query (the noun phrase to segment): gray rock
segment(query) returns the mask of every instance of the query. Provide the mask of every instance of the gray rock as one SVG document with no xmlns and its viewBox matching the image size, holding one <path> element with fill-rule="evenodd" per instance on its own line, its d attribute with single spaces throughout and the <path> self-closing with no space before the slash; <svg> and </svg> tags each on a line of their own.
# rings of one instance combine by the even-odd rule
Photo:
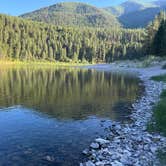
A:
<svg viewBox="0 0 166 166">
<path fill-rule="evenodd" d="M 99 144 L 97 143 L 93 143 L 89 146 L 93 149 L 99 149 Z"/>
<path fill-rule="evenodd" d="M 101 145 L 110 143 L 110 141 L 100 138 L 98 138 L 94 140 Z"/>
<path fill-rule="evenodd" d="M 44 157 L 44 159 L 50 162 L 53 162 L 55 160 L 54 157 L 48 155 Z"/>
<path fill-rule="evenodd" d="M 131 156 L 131 152 L 127 150 L 124 150 L 123 152 L 125 156 Z"/>
<path fill-rule="evenodd" d="M 89 155 L 89 151 L 90 150 L 86 149 L 82 152 L 84 155 Z"/>
<path fill-rule="evenodd" d="M 122 163 L 118 161 L 115 161 L 110 164 L 113 166 L 124 166 Z"/>
<path fill-rule="evenodd" d="M 112 160 L 117 160 L 118 158 L 119 157 L 115 154 L 114 153 L 111 157 Z"/>
<path fill-rule="evenodd" d="M 93 162 L 89 161 L 85 163 L 85 166 L 95 166 L 95 164 Z"/>
<path fill-rule="evenodd" d="M 104 166 L 105 164 L 103 162 L 99 161 L 94 164 L 97 166 Z"/>
<path fill-rule="evenodd" d="M 152 153 L 154 153 L 158 150 L 157 149 L 156 147 L 152 147 L 151 145 L 150 149 Z"/>
</svg>

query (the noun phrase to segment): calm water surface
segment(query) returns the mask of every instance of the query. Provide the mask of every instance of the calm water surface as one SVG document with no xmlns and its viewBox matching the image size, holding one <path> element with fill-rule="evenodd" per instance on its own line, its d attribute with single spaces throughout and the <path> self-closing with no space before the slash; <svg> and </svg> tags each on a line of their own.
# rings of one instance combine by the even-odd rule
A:
<svg viewBox="0 0 166 166">
<path fill-rule="evenodd" d="M 115 74 L 101 71 L 99 72 L 93 70 L 77 69 L 40 69 L 26 68 L 14 69 L 0 68 L 0 166 L 43 166 L 47 165 L 62 166 L 76 166 L 83 158 L 81 153 L 90 143 L 93 139 L 100 135 L 104 134 L 104 128 L 101 124 L 101 120 L 107 120 L 126 121 L 126 116 L 130 114 L 126 106 L 130 105 L 138 96 L 139 89 L 139 80 L 133 76 L 129 75 Z M 50 156 L 52 160 L 51 162 L 46 160 L 46 156 Z"/>
</svg>

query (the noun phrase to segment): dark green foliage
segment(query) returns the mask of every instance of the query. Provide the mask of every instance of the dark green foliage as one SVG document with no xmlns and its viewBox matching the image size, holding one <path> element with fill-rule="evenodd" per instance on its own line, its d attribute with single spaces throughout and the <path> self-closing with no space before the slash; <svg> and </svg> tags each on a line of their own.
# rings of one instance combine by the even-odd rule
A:
<svg viewBox="0 0 166 166">
<path fill-rule="evenodd" d="M 162 132 L 166 135 L 166 90 L 164 90 L 161 95 L 161 99 L 160 101 L 154 109 L 154 121 L 155 123 L 150 127 L 154 130 L 156 130 Z M 166 75 L 162 75 L 158 76 L 152 77 L 153 80 L 158 81 L 162 81 L 166 82 Z"/>
<path fill-rule="evenodd" d="M 162 81 L 166 82 L 166 75 L 160 75 L 158 76 L 154 76 L 150 79 L 157 81 Z"/>
<path fill-rule="evenodd" d="M 158 37 L 155 35 L 158 33 L 159 27 L 160 27 L 162 22 L 165 18 L 165 12 L 160 12 L 155 18 L 146 28 L 146 35 L 144 44 L 145 44 L 144 48 L 146 49 L 147 54 L 154 54 L 157 52 L 155 51 L 156 49 L 159 45 L 157 42 L 158 38 L 157 40 Z"/>
<path fill-rule="evenodd" d="M 157 130 L 163 132 L 166 136 L 166 98 L 165 98 L 161 99 L 161 100 L 155 108 L 154 114 L 155 120 L 156 124 L 155 122 L 156 128 Z"/>
<path fill-rule="evenodd" d="M 166 56 L 166 20 L 163 20 L 161 23 L 159 28 L 154 38 L 153 46 L 154 48 L 154 54 L 158 56 Z"/>
<path fill-rule="evenodd" d="M 162 132 L 165 136 L 166 134 L 166 90 L 164 90 L 161 95 L 161 97 L 160 95 L 161 99 L 157 105 L 156 105 L 154 109 L 153 120 L 149 125 L 149 130 L 153 131 L 157 131 Z M 166 75 L 162 75 L 158 76 L 152 77 L 152 80 L 158 81 L 162 81 L 166 82 Z"/>
<path fill-rule="evenodd" d="M 114 16 L 110 13 L 92 6 L 82 3 L 70 2 L 66 2 L 64 3 L 58 3 L 52 6 L 44 8 L 41 9 L 33 12 L 22 15 L 21 17 L 33 20 L 34 21 L 39 21 L 47 23 L 55 24 L 56 25 L 76 26 L 83 27 L 81 26 L 92 27 L 119 27 L 120 25 L 118 21 L 115 16 Z"/>
<path fill-rule="evenodd" d="M 164 90 L 161 94 L 161 98 L 166 98 L 166 90 Z"/>
<path fill-rule="evenodd" d="M 142 43 L 145 34 L 143 30 L 128 30 L 117 28 L 119 29 L 105 29 L 64 27 L 57 26 L 25 20 L 20 18 L 7 16 L 5 15 L 0 15 L 0 56 L 9 58 L 25 60 L 43 59 L 47 60 L 66 61 L 66 62 L 75 61 L 86 62 L 84 61 L 93 62 L 109 62 L 118 59 L 135 58 L 139 57 L 143 55 L 142 47 Z"/>
<path fill-rule="evenodd" d="M 153 125 L 153 129 L 158 131 L 163 132 L 164 135 L 166 135 L 166 90 L 164 90 L 161 95 L 161 99 L 160 101 L 154 109 L 154 116 L 153 114 L 154 118 L 154 122 L 155 122 Z M 166 80 L 166 77 L 165 78 Z"/>
<path fill-rule="evenodd" d="M 162 151 L 159 151 L 158 156 L 160 162 L 160 166 L 165 166 L 166 164 L 166 152 Z"/>
</svg>

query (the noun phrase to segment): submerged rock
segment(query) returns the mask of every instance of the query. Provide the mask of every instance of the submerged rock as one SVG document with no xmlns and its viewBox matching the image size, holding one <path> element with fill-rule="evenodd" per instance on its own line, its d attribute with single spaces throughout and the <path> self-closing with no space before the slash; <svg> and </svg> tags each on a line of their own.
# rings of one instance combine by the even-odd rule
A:
<svg viewBox="0 0 166 166">
<path fill-rule="evenodd" d="M 99 149 L 99 144 L 97 143 L 93 143 L 89 146 L 93 149 Z"/>
<path fill-rule="evenodd" d="M 53 162 L 55 160 L 54 157 L 48 155 L 44 157 L 44 159 L 50 162 Z"/>
<path fill-rule="evenodd" d="M 96 140 L 95 138 L 95 142 L 96 142 L 100 145 L 107 144 L 111 142 L 109 141 L 101 138 L 97 138 Z"/>
<path fill-rule="evenodd" d="M 84 155 L 89 155 L 89 151 L 90 150 L 86 149 L 82 152 Z"/>
<path fill-rule="evenodd" d="M 95 164 L 93 162 L 89 161 L 83 164 L 82 166 L 95 166 Z M 80 165 L 81 166 L 81 165 Z"/>
</svg>

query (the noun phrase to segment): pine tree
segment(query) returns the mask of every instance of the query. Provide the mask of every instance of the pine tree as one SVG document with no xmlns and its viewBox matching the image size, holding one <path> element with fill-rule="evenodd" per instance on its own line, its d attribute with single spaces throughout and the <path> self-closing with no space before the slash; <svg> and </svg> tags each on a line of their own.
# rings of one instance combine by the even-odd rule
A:
<svg viewBox="0 0 166 166">
<path fill-rule="evenodd" d="M 166 22 L 164 19 L 161 23 L 159 28 L 155 36 L 153 44 L 154 49 L 154 53 L 158 56 L 166 56 Z"/>
</svg>

